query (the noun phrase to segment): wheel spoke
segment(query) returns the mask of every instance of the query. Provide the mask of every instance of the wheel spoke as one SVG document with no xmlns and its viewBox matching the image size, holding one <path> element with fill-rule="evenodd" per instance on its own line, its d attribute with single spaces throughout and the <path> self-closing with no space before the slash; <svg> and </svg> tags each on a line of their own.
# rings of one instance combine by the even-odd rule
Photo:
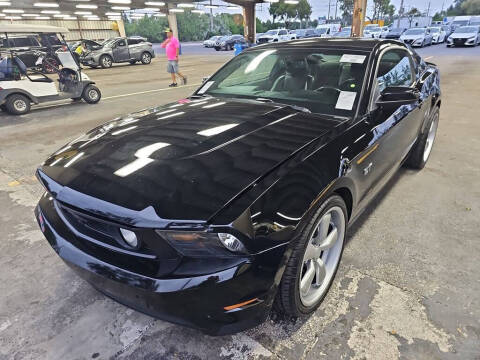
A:
<svg viewBox="0 0 480 360">
<path fill-rule="evenodd" d="M 314 260 L 314 264 L 316 277 L 316 285 L 319 286 L 322 284 L 324 279 L 325 279 L 326 273 L 326 269 L 325 264 L 322 259 L 318 258 L 319 259 Z"/>
<path fill-rule="evenodd" d="M 312 284 L 312 282 L 316 272 L 315 267 L 312 263 L 314 261 L 309 261 L 307 267 L 307 269 L 305 273 L 301 279 L 300 285 L 300 289 L 303 294 L 305 294 L 309 291 Z"/>
<path fill-rule="evenodd" d="M 304 262 L 310 260 L 319 258 L 321 253 L 321 249 L 317 246 L 310 242 L 308 245 L 306 251 L 305 249 Z"/>
<path fill-rule="evenodd" d="M 319 244 L 318 248 L 323 251 L 324 250 L 328 249 L 334 245 L 337 240 L 338 236 L 338 231 L 336 227 L 334 227 L 322 242 L 322 243 Z"/>
<path fill-rule="evenodd" d="M 319 244 L 323 243 L 325 238 L 327 237 L 331 219 L 331 215 L 332 214 L 328 213 L 324 215 L 320 221 L 318 228 L 318 234 L 316 238 L 316 243 Z"/>
</svg>

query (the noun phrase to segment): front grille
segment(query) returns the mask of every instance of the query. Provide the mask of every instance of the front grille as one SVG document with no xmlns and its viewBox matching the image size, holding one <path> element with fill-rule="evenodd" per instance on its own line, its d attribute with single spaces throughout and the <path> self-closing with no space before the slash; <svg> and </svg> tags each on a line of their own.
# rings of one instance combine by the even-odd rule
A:
<svg viewBox="0 0 480 360">
<path fill-rule="evenodd" d="M 406 39 L 405 38 L 404 43 L 409 44 L 413 43 L 415 41 L 412 39 Z"/>
<path fill-rule="evenodd" d="M 464 45 L 467 39 L 455 38 L 454 40 L 454 44 L 457 45 Z"/>
</svg>

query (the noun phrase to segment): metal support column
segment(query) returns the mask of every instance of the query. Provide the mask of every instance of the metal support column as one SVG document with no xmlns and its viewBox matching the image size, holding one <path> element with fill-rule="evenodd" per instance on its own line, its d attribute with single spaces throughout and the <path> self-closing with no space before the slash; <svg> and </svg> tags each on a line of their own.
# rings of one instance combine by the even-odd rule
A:
<svg viewBox="0 0 480 360">
<path fill-rule="evenodd" d="M 365 16 L 367 5 L 367 0 L 354 0 L 354 4 L 352 24 L 352 36 L 357 37 L 362 37 L 363 35 L 363 31 Z"/>
<path fill-rule="evenodd" d="M 255 43 L 256 26 L 255 3 L 253 2 L 251 3 L 247 3 L 243 5 L 244 28 L 244 34 L 246 39 L 252 43 Z"/>
<path fill-rule="evenodd" d="M 168 17 L 167 15 L 169 27 L 172 31 L 175 38 L 179 39 L 178 29 L 177 22 L 176 14 L 173 12 L 168 11 Z M 174 8 L 176 6 L 173 4 L 169 3 L 168 5 L 168 9 Z"/>
</svg>

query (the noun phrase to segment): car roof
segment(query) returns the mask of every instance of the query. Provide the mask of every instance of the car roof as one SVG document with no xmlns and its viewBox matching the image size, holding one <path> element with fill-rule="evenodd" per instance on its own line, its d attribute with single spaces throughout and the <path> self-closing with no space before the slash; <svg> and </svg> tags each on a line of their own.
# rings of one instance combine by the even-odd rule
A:
<svg viewBox="0 0 480 360">
<path fill-rule="evenodd" d="M 361 50 L 371 52 L 378 44 L 389 43 L 405 47 L 404 43 L 395 40 L 366 38 L 308 38 L 276 43 L 270 43 L 253 47 L 249 49 L 264 48 L 289 48 L 293 46 L 304 47 L 312 47 L 335 48 L 340 49 L 350 48 L 353 50 Z"/>
</svg>

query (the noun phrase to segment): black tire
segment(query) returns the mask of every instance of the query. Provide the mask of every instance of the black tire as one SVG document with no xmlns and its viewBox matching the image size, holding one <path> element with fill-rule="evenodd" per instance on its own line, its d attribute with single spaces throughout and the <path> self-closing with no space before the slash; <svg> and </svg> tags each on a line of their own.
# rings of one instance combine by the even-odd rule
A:
<svg viewBox="0 0 480 360">
<path fill-rule="evenodd" d="M 431 153 L 431 148 L 428 156 L 424 156 L 428 138 L 429 131 L 434 121 L 438 122 L 434 126 L 438 126 L 439 114 L 439 108 L 435 107 L 432 111 L 430 118 L 425 128 L 424 132 L 420 134 L 417 141 L 411 151 L 405 163 L 406 166 L 417 170 L 423 169 L 427 162 Z M 433 147 L 436 131 L 436 127 L 435 128 L 435 133 L 432 141 L 431 139 L 431 146 Z"/>
<path fill-rule="evenodd" d="M 150 53 L 146 52 L 144 52 L 143 54 L 142 52 L 141 60 L 142 64 L 146 65 L 151 63 L 152 57 Z"/>
<path fill-rule="evenodd" d="M 347 208 L 343 199 L 338 195 L 332 195 L 314 210 L 313 214 L 307 224 L 297 238 L 294 241 L 292 253 L 288 261 L 281 281 L 279 287 L 275 301 L 275 308 L 280 312 L 290 316 L 296 317 L 308 314 L 316 310 L 321 303 L 328 292 L 337 272 L 345 243 L 346 225 L 348 221 Z M 332 276 L 322 296 L 312 305 L 308 307 L 304 306 L 300 298 L 299 283 L 303 265 L 303 259 L 308 242 L 316 229 L 319 221 L 326 212 L 334 207 L 338 207 L 342 210 L 345 221 L 344 235 L 342 241 L 342 246 L 339 259 Z"/>
<path fill-rule="evenodd" d="M 6 112 L 7 110 L 5 104 L 1 104 L 3 105 L 0 105 L 0 110 Z"/>
<path fill-rule="evenodd" d="M 132 65 L 136 64 L 137 61 L 135 60 L 131 60 L 130 63 Z"/>
<path fill-rule="evenodd" d="M 82 100 L 82 97 L 74 97 L 76 98 L 71 98 L 73 101 L 77 102 Z"/>
<path fill-rule="evenodd" d="M 220 51 L 220 48 L 216 47 L 215 48 L 216 51 Z"/>
<path fill-rule="evenodd" d="M 13 115 L 21 115 L 25 114 L 29 112 L 31 107 L 31 102 L 29 98 L 24 95 L 20 94 L 13 94 L 8 96 L 4 105 L 7 112 Z"/>
<path fill-rule="evenodd" d="M 87 103 L 91 104 L 95 104 L 99 102 L 101 98 L 101 93 L 99 89 L 95 86 L 90 84 L 84 88 L 82 95 L 82 97 Z"/>
<path fill-rule="evenodd" d="M 100 66 L 103 68 L 111 68 L 113 64 L 113 59 L 108 55 L 102 55 L 99 60 Z"/>
</svg>

